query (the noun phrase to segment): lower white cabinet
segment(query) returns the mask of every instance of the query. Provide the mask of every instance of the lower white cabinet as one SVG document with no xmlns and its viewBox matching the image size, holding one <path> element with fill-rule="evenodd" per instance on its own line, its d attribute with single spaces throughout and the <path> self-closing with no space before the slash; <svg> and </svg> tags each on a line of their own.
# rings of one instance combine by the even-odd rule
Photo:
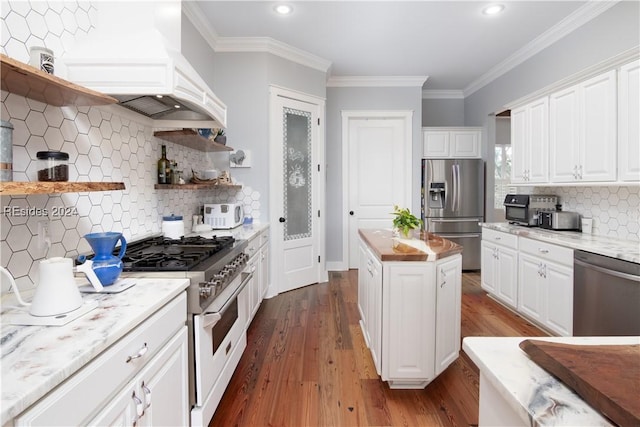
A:
<svg viewBox="0 0 640 427">
<path fill-rule="evenodd" d="M 518 249 L 517 236 L 488 229 L 483 229 L 483 239 L 481 245 L 481 287 L 504 303 L 512 308 L 517 308 L 518 302 L 518 289 L 517 285 L 518 275 L 517 269 L 518 261 Z"/>
<path fill-rule="evenodd" d="M 461 281 L 462 261 L 461 257 L 456 256 L 446 258 L 438 262 L 436 266 L 436 338 L 435 375 L 438 375 L 457 359 L 460 350 L 461 322 Z"/>
<path fill-rule="evenodd" d="M 141 426 L 182 425 L 186 422 L 185 416 L 189 411 L 187 399 L 188 393 L 187 384 L 183 384 L 180 380 L 186 376 L 187 362 L 187 327 L 180 331 L 144 369 L 141 373 L 124 388 L 96 417 L 89 421 L 87 425 L 108 426 L 118 426 L 137 425 Z M 177 395 L 183 397 L 176 400 Z"/>
<path fill-rule="evenodd" d="M 481 279 L 481 287 L 502 303 L 512 308 L 525 317 L 548 331 L 560 336 L 573 336 L 573 250 L 568 248 L 542 242 L 532 239 L 490 229 L 483 227 Z"/>
<path fill-rule="evenodd" d="M 518 311 L 544 328 L 561 336 L 573 336 L 573 250 L 521 237 L 520 241 L 519 272 L 518 278 L 519 288 L 519 296 Z"/>
<path fill-rule="evenodd" d="M 358 306 L 361 317 L 361 325 L 366 342 L 371 352 L 376 370 L 383 380 L 388 382 L 390 388 L 423 388 L 458 358 L 460 347 L 460 324 L 462 259 L 460 253 L 432 262 L 398 261 L 381 262 L 361 240 L 358 278 Z"/>
<path fill-rule="evenodd" d="M 265 229 L 261 234 L 260 239 L 260 258 L 260 275 L 259 273 L 260 286 L 261 300 L 265 296 L 268 290 L 270 278 L 270 272 L 269 265 L 270 261 L 269 254 L 269 229 Z"/>
<path fill-rule="evenodd" d="M 87 425 L 188 425 L 189 419 L 186 308 L 186 296 L 184 292 L 63 383 L 52 392 L 25 411 L 14 420 L 16 426 Z"/>
<path fill-rule="evenodd" d="M 249 240 L 246 252 L 250 256 L 244 272 L 252 272 L 254 276 L 247 285 L 248 314 L 246 326 L 248 328 L 259 308 L 268 288 L 269 282 L 269 229 L 266 229 L 255 235 Z"/>
<path fill-rule="evenodd" d="M 361 316 L 361 325 L 366 343 L 371 352 L 377 374 L 381 375 L 382 331 L 382 265 L 366 246 L 361 243 L 360 250 L 361 262 L 359 272 L 359 291 L 358 295 L 359 309 Z"/>
</svg>

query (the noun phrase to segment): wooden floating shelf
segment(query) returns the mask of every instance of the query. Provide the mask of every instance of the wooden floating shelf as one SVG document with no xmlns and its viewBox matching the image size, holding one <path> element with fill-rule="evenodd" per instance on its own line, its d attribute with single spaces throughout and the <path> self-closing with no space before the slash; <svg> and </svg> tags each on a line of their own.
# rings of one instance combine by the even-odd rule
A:
<svg viewBox="0 0 640 427">
<path fill-rule="evenodd" d="M 51 182 L 32 181 L 28 182 L 4 182 L 0 183 L 0 195 L 21 195 L 38 194 L 61 193 L 83 192 L 96 191 L 101 191 L 124 190 L 126 186 L 121 182 Z"/>
<path fill-rule="evenodd" d="M 195 131 L 191 129 L 181 129 L 183 130 L 163 131 L 158 131 L 154 132 L 154 136 L 161 139 L 181 145 L 197 150 L 207 152 L 232 151 L 235 149 L 215 142 L 201 136 Z"/>
<path fill-rule="evenodd" d="M 156 189 L 170 189 L 193 190 L 235 190 L 243 188 L 241 185 L 214 184 L 194 184 L 190 183 L 188 184 L 155 184 L 154 187 Z"/>
<path fill-rule="evenodd" d="M 2 90 L 19 95 L 54 106 L 88 106 L 113 104 L 119 102 L 115 98 L 75 84 L 56 76 L 52 75 L 0 53 L 1 68 L 0 69 Z"/>
</svg>

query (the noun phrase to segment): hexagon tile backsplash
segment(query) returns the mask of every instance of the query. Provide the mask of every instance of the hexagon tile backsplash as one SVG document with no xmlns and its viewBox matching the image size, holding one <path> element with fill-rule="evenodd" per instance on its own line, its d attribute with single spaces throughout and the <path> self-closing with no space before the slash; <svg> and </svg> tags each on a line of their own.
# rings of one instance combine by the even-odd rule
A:
<svg viewBox="0 0 640 427">
<path fill-rule="evenodd" d="M 109 181 L 124 182 L 127 189 L 120 191 L 18 196 L 1 196 L 1 259 L 22 288 L 30 288 L 37 282 L 37 260 L 47 256 L 73 256 L 91 251 L 83 236 L 89 232 L 120 231 L 128 239 L 159 232 L 161 227 L 161 217 L 173 213 L 184 216 L 186 231 L 191 229 L 193 214 L 198 214 L 203 203 L 238 202 L 245 204 L 245 213 L 260 219 L 260 195 L 249 187 L 231 191 L 155 190 L 157 162 L 162 144 L 167 145 L 167 157 L 177 162 L 179 166 L 195 170 L 211 168 L 213 158 L 205 153 L 155 138 L 152 129 L 127 117 L 128 111 L 122 117 L 112 112 L 122 107 L 54 107 L 2 91 L 2 119 L 10 121 L 14 125 L 13 142 L 14 181 L 36 181 L 37 164 L 36 151 L 59 150 L 69 153 L 69 181 Z M 38 231 L 44 223 L 48 226 L 52 246 L 48 252 L 39 242 Z"/>
<path fill-rule="evenodd" d="M 128 240 L 161 231 L 161 216 L 173 213 L 184 215 L 186 231 L 191 229 L 191 218 L 204 203 L 239 202 L 244 204 L 246 214 L 260 219 L 260 194 L 247 186 L 238 191 L 155 190 L 157 160 L 160 156 L 160 145 L 166 144 L 168 157 L 186 170 L 210 168 L 215 162 L 212 156 L 153 137 L 153 131 L 143 117 L 139 123 L 131 113 L 119 107 L 55 107 L 1 91 L 1 118 L 13 124 L 13 175 L 15 181 L 36 181 L 36 151 L 59 150 L 69 153 L 69 181 L 116 181 L 125 183 L 126 190 L 121 191 L 20 196 L 0 196 L 1 223 L 0 264 L 8 268 L 20 288 L 30 288 L 38 281 L 37 261 L 47 256 L 72 256 L 91 251 L 83 235 L 92 232 L 119 230 Z M 1 52 L 28 64 L 30 46 L 47 46 L 59 57 L 77 40 L 94 29 L 95 15 L 99 2 L 75 1 L 4 0 L 0 3 L 1 27 Z M 38 230 L 44 223 L 49 227 L 50 247 L 48 254 L 38 238 Z M 2 282 L 2 290 L 6 291 L 8 285 Z"/>
</svg>

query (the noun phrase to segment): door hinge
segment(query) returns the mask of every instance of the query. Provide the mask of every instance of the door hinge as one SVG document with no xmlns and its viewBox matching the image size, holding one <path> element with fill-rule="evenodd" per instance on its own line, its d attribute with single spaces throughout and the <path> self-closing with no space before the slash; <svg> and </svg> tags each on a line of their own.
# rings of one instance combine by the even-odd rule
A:
<svg viewBox="0 0 640 427">
<path fill-rule="evenodd" d="M 317 124 L 320 125 L 320 118 L 317 119 Z"/>
<path fill-rule="evenodd" d="M 317 211 L 317 216 L 320 217 L 320 210 Z"/>
<path fill-rule="evenodd" d="M 318 164 L 317 167 L 318 172 L 320 172 L 320 164 Z"/>
<path fill-rule="evenodd" d="M 320 263 L 321 258 L 322 257 L 318 256 L 318 263 Z"/>
</svg>

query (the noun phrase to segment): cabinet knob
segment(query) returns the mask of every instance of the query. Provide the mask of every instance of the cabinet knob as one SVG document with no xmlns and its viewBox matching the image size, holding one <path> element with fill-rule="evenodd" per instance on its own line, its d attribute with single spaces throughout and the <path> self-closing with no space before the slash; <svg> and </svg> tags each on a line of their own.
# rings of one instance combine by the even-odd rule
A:
<svg viewBox="0 0 640 427">
<path fill-rule="evenodd" d="M 349 210 L 349 215 L 352 216 L 354 215 L 354 211 L 352 209 L 350 212 Z"/>
<path fill-rule="evenodd" d="M 279 220 L 280 223 L 283 223 L 287 220 L 283 217 L 280 217 Z"/>
</svg>

